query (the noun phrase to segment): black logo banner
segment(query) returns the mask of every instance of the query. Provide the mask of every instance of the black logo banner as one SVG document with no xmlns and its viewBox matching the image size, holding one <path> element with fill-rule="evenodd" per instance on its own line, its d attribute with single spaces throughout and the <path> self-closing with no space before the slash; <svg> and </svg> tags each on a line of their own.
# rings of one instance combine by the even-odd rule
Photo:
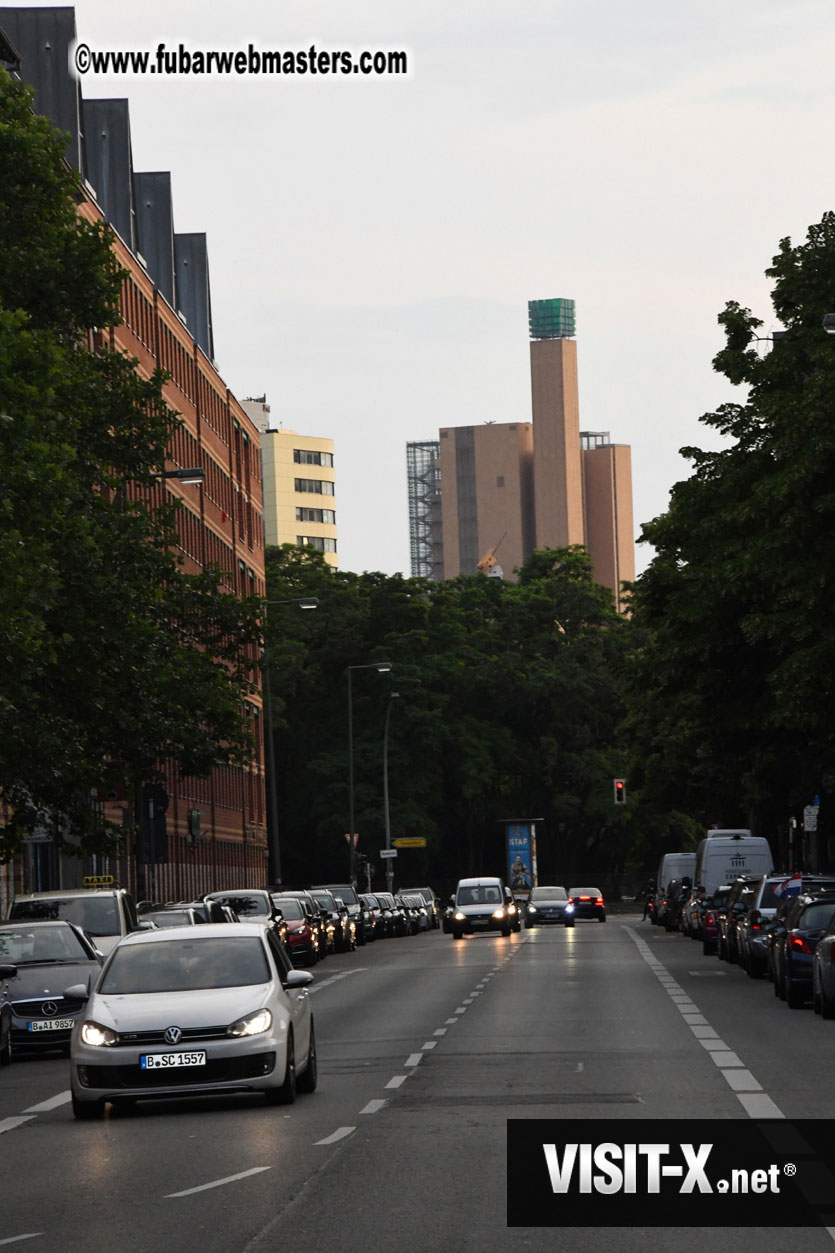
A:
<svg viewBox="0 0 835 1253">
<path fill-rule="evenodd" d="M 603 1119 L 515 1120 L 507 1123 L 507 1222 L 509 1227 L 742 1227 L 835 1226 L 835 1141 L 829 1120 L 620 1120 Z"/>
</svg>

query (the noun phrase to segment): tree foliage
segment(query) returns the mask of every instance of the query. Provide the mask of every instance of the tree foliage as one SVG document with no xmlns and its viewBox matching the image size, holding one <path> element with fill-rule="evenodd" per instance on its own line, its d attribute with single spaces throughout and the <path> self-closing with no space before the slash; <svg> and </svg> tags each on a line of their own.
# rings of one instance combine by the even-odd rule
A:
<svg viewBox="0 0 835 1253">
<path fill-rule="evenodd" d="M 719 317 L 727 341 L 713 365 L 732 382 L 747 389 L 745 398 L 700 419 L 727 438 L 721 451 L 681 450 L 694 463 L 692 476 L 674 487 L 668 511 L 644 527 L 642 539 L 652 544 L 657 554 L 634 588 L 633 612 L 639 640 L 631 682 L 630 715 L 637 779 L 659 802 L 679 802 L 708 821 L 747 822 L 771 833 L 814 797 L 833 790 L 833 684 L 835 645 L 828 618 L 835 591 L 835 342 L 822 331 L 823 317 L 835 307 L 835 215 L 827 213 L 798 246 L 784 238 L 766 276 L 773 280 L 772 305 L 782 329 L 764 353 L 759 336 L 762 321 L 732 301 Z"/>
<path fill-rule="evenodd" d="M 615 811 L 611 781 L 625 770 L 617 732 L 623 713 L 620 672 L 630 636 L 629 624 L 615 612 L 611 592 L 593 583 L 588 557 L 582 549 L 534 552 L 514 584 L 476 574 L 442 582 L 332 571 L 319 553 L 287 545 L 267 552 L 268 597 L 271 602 L 316 595 L 319 610 L 305 613 L 288 604 L 271 604 L 267 626 L 280 800 L 279 826 L 285 879 L 299 881 L 346 874 L 348 858 L 347 667 L 389 660 L 392 672 L 353 671 L 352 688 L 356 832 L 372 863 L 385 840 L 382 800 L 382 743 L 387 704 L 391 698 L 389 757 L 391 836 L 425 836 L 428 851 L 404 850 L 398 859 L 397 878 L 441 881 L 490 867 L 503 871 L 503 818 L 543 818 L 538 830 L 540 881 L 595 869 L 609 881 L 642 849 L 637 805 Z"/>
<path fill-rule="evenodd" d="M 259 639 L 259 608 L 222 592 L 217 570 L 186 575 L 176 556 L 176 504 L 165 501 L 155 477 L 179 418 L 163 401 L 163 374 L 143 379 L 131 359 L 116 351 L 89 352 L 86 330 L 118 323 L 119 272 L 104 227 L 87 223 L 76 214 L 77 179 L 62 160 L 63 141 L 46 120 L 31 113 L 31 94 L 0 71 L 0 350 L 0 635 L 0 796 L 9 810 L 0 855 L 11 856 L 23 831 L 46 821 L 71 832 L 85 847 L 100 847 L 109 834 L 90 800 L 92 793 L 126 789 L 158 777 L 167 760 L 176 763 L 183 774 L 206 775 L 215 762 L 239 760 L 250 746 L 242 703 L 254 677 L 245 650 Z"/>
</svg>

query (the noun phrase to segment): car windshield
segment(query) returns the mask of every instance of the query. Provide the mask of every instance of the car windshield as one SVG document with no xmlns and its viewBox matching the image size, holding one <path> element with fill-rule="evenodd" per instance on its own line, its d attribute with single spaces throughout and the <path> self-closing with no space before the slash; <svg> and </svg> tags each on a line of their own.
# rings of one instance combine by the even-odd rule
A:
<svg viewBox="0 0 835 1253">
<path fill-rule="evenodd" d="M 593 887 L 573 887 L 570 891 L 571 897 L 579 896 L 598 897 L 602 895 L 598 889 Z"/>
<path fill-rule="evenodd" d="M 805 930 L 828 927 L 835 913 L 835 900 L 814 904 L 805 909 L 801 917 L 798 921 L 798 926 Z"/>
<path fill-rule="evenodd" d="M 118 909 L 114 897 L 81 896 L 64 898 L 36 899 L 15 902 L 12 909 L 13 919 L 44 920 L 63 920 L 75 923 L 91 936 L 112 936 L 121 934 Z"/>
<path fill-rule="evenodd" d="M 300 901 L 293 899 L 276 899 L 275 903 L 282 913 L 286 920 L 301 920 L 305 918 L 305 913 Z"/>
<path fill-rule="evenodd" d="M 567 894 L 564 887 L 537 887 L 532 890 L 530 897 L 531 900 L 567 900 Z"/>
<path fill-rule="evenodd" d="M 0 930 L 0 957 L 3 961 L 20 965 L 42 962 L 75 962 L 92 960 L 70 927 L 50 927 L 28 928 L 19 926 Z"/>
<path fill-rule="evenodd" d="M 772 883 L 766 883 L 763 889 L 759 907 L 761 909 L 776 909 L 779 903 L 780 899 L 775 893 L 774 889 L 778 884 L 779 880 Z"/>
<path fill-rule="evenodd" d="M 490 885 L 480 885 L 476 886 L 464 886 L 459 889 L 458 896 L 458 905 L 486 904 L 496 904 L 501 902 L 502 894 L 498 886 Z"/>
<path fill-rule="evenodd" d="M 98 989 L 99 993 L 114 995 L 215 989 L 267 983 L 270 978 L 264 947 L 259 937 L 245 936 L 238 938 L 173 939 L 154 942 L 122 945 L 116 949 Z"/>
<path fill-rule="evenodd" d="M 254 917 L 270 917 L 270 909 L 267 900 L 261 896 L 235 895 L 216 896 L 211 899 L 218 900 L 222 904 L 231 907 L 239 916 Z"/>
<path fill-rule="evenodd" d="M 329 912 L 335 912 L 337 907 L 333 896 L 329 893 L 316 893 L 312 893 L 313 898 L 319 907 Z"/>
<path fill-rule="evenodd" d="M 344 905 L 354 908 L 359 906 L 359 902 L 357 894 L 351 885 L 334 885 L 329 889 L 333 892 L 335 897 L 341 899 Z"/>
</svg>

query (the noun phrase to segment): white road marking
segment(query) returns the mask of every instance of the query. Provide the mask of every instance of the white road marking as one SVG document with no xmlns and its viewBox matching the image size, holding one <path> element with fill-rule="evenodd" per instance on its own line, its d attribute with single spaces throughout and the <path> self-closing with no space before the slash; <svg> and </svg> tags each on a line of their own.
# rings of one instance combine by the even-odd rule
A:
<svg viewBox="0 0 835 1253">
<path fill-rule="evenodd" d="M 739 1093 L 738 1098 L 750 1117 L 754 1119 L 765 1119 L 769 1118 L 782 1119 L 786 1117 L 773 1100 L 766 1093 Z"/>
<path fill-rule="evenodd" d="M 422 1052 L 411 1053 L 404 1064 L 407 1067 L 414 1067 L 420 1064 L 422 1060 Z"/>
<path fill-rule="evenodd" d="M 171 1194 L 166 1194 L 165 1199 L 173 1199 L 188 1196 L 229 1184 L 266 1171 L 273 1168 L 269 1166 L 257 1167 L 192 1188 Z"/>
<path fill-rule="evenodd" d="M 467 1011 L 466 1006 L 460 1006 L 453 1012 L 457 1015 L 464 1015 Z"/>
<path fill-rule="evenodd" d="M 377 1112 L 384 1107 L 388 1102 L 384 1099 L 374 1099 L 369 1102 L 360 1112 L 361 1115 L 369 1115 Z"/>
<path fill-rule="evenodd" d="M 435 1048 L 437 1044 L 438 1040 L 433 1040 L 425 1043 L 421 1046 L 423 1050 L 430 1050 Z"/>
<path fill-rule="evenodd" d="M 762 1092 L 762 1086 L 754 1077 L 748 1069 L 729 1069 L 721 1071 L 733 1092 Z"/>
<path fill-rule="evenodd" d="M 456 1024 L 459 1020 L 456 1018 L 450 1018 L 446 1020 L 446 1024 L 447 1026 Z"/>
<path fill-rule="evenodd" d="M 439 1037 L 445 1035 L 447 1032 L 447 1027 L 441 1027 L 443 1028 L 436 1029 L 433 1034 Z"/>
<path fill-rule="evenodd" d="M 398 1075 L 400 1076 L 395 1076 L 385 1085 L 386 1089 L 395 1089 L 400 1087 L 406 1080 L 408 1076 L 404 1075 Z"/>
<path fill-rule="evenodd" d="M 67 1090 L 55 1096 L 28 1108 L 24 1113 L 29 1114 L 45 1113 L 71 1101 L 71 1091 Z"/>
<path fill-rule="evenodd" d="M 356 968 L 335 974 L 311 986 L 307 990 L 310 996 L 320 991 L 324 988 L 338 981 L 355 974 L 361 973 L 369 968 Z"/>
<path fill-rule="evenodd" d="M 316 1142 L 315 1145 L 329 1145 L 338 1142 L 354 1132 L 357 1128 L 352 1127 L 342 1127 L 338 1129 L 328 1137 Z"/>
<path fill-rule="evenodd" d="M 13 1129 L 26 1123 L 32 1120 L 35 1115 L 25 1115 L 9 1117 L 0 1121 L 0 1134 Z"/>
<path fill-rule="evenodd" d="M 732 1051 L 717 1051 L 710 1052 L 710 1056 L 717 1066 L 724 1067 L 741 1067 L 743 1064 L 736 1053 Z"/>
<path fill-rule="evenodd" d="M 26 1240 L 44 1235 L 44 1232 L 36 1232 L 34 1233 L 27 1233 L 17 1236 L 0 1239 L 0 1245 L 7 1245 Z"/>
</svg>

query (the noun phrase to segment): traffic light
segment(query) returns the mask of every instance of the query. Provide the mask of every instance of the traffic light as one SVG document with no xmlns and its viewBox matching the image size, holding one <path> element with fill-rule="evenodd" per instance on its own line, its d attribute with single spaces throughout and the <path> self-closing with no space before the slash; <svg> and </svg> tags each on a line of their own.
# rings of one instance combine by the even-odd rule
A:
<svg viewBox="0 0 835 1253">
<path fill-rule="evenodd" d="M 626 802 L 626 787 L 624 779 L 615 779 L 613 782 L 614 804 L 623 806 Z"/>
</svg>

